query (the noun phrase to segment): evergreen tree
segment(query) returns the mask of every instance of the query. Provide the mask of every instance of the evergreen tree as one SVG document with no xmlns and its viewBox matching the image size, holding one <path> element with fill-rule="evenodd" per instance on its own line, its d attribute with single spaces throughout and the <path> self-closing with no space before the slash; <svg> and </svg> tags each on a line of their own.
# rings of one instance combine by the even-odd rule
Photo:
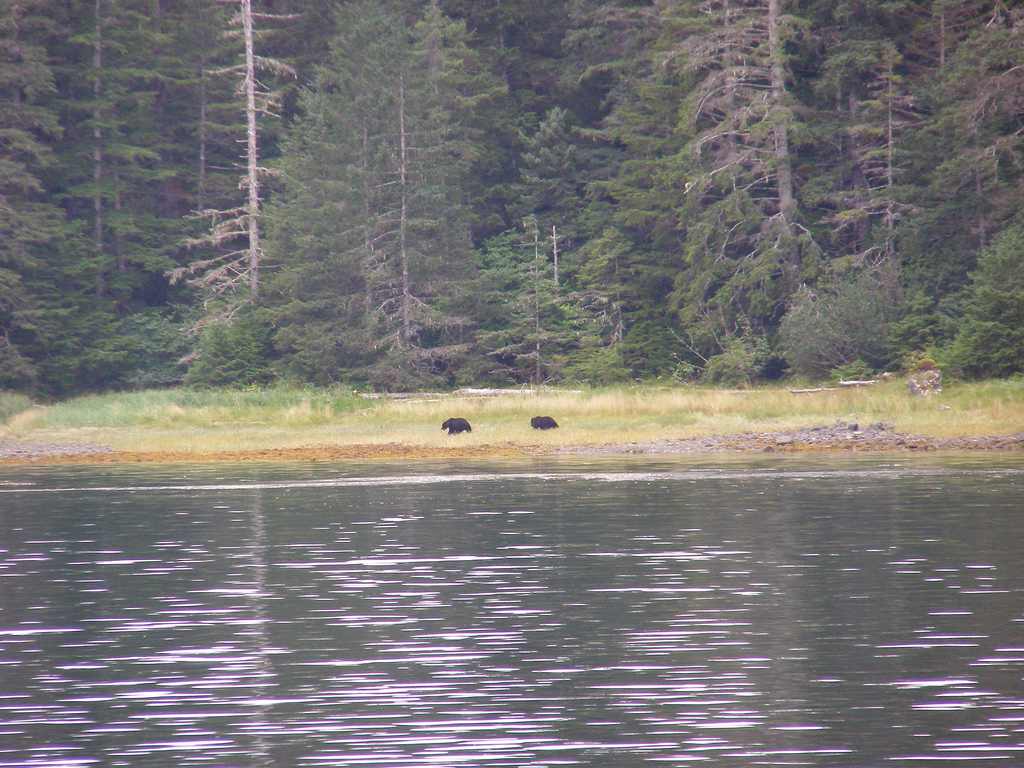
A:
<svg viewBox="0 0 1024 768">
<path fill-rule="evenodd" d="M 831 251 L 836 255 L 850 255 L 856 263 L 895 259 L 897 223 L 914 209 L 900 199 L 904 192 L 899 186 L 909 129 L 919 122 L 920 116 L 901 72 L 902 55 L 890 41 L 870 35 L 867 39 L 849 39 L 832 48 L 814 88 L 823 99 L 834 100 L 834 109 L 821 115 L 823 127 L 832 128 L 826 150 L 833 158 L 822 157 L 822 166 L 828 170 L 808 184 L 805 202 L 829 211 L 824 220 L 830 227 Z M 840 155 L 835 155 L 835 136 L 842 136 Z"/>
<path fill-rule="evenodd" d="M 459 309 L 471 268 L 465 180 L 478 155 L 478 138 L 471 112 L 492 90 L 473 64 L 463 25 L 450 21 L 434 2 L 412 29 L 394 11 L 370 1 L 341 8 L 331 58 L 301 100 L 302 114 L 284 147 L 282 199 L 274 208 L 274 253 L 281 254 L 275 309 L 282 330 L 277 340 L 289 363 L 323 381 L 360 368 L 383 387 L 430 376 L 448 376 L 470 341 L 469 319 Z"/>
<path fill-rule="evenodd" d="M 553 263 L 536 217 L 525 218 L 522 231 L 505 233 L 488 241 L 479 253 L 484 310 L 477 340 L 487 362 L 478 373 L 494 381 L 540 384 L 582 376 L 588 381 L 599 382 L 621 378 L 621 372 L 612 370 L 612 361 L 600 359 L 601 342 L 597 320 L 578 304 L 580 295 L 566 292 L 554 281 Z"/>
<path fill-rule="evenodd" d="M 703 355 L 713 354 L 723 338 L 736 334 L 745 323 L 756 333 L 765 334 L 779 321 L 790 293 L 817 271 L 820 249 L 800 220 L 793 177 L 790 138 L 796 131 L 794 101 L 787 88 L 788 72 L 784 41 L 801 29 L 796 18 L 784 14 L 780 1 L 737 3 L 724 1 L 711 3 L 680 3 L 666 22 L 670 34 L 665 53 L 695 79 L 695 87 L 681 108 L 689 138 L 681 158 L 686 174 L 680 221 L 686 223 L 683 245 L 684 267 L 677 278 L 674 296 L 682 322 Z"/>
<path fill-rule="evenodd" d="M 950 292 L 962 286 L 978 252 L 989 244 L 1019 207 L 1022 141 L 1020 116 L 1024 110 L 1024 13 L 1019 9 L 1011 11 L 1001 2 L 987 3 L 987 13 L 973 14 L 964 18 L 963 42 L 945 56 L 945 66 L 938 70 L 924 94 L 931 115 L 916 134 L 920 197 L 916 203 L 922 210 L 914 270 L 930 291 Z"/>
<path fill-rule="evenodd" d="M 997 315 L 1013 309 L 995 294 L 1000 273 L 1013 286 L 1012 240 L 1024 188 L 1024 8 L 1006 0 L 593 0 L 409 0 L 314 2 L 299 0 L 0 0 L 0 384 L 62 394 L 83 389 L 175 384 L 194 336 L 170 341 L 181 326 L 222 310 L 237 319 L 200 342 L 198 370 L 265 379 L 274 361 L 299 378 L 318 381 L 361 380 L 385 387 L 497 380 L 616 379 L 704 372 L 709 379 L 744 382 L 781 364 L 765 350 L 785 350 L 795 368 L 820 375 L 854 355 L 874 366 L 926 348 L 949 351 L 971 376 L 1013 371 L 1016 339 Z M 245 335 L 249 362 L 219 364 L 214 358 Z M 204 292 L 171 283 L 167 273 L 208 282 Z M 251 19 L 251 75 L 243 64 L 246 16 Z M 536 254 L 532 234 L 523 249 L 522 219 L 536 219 Z M 258 124 L 256 152 L 242 143 Z"/>
<path fill-rule="evenodd" d="M 40 280 L 55 279 L 54 260 L 46 258 L 63 233 L 61 211 L 47 200 L 42 174 L 54 163 L 52 147 L 61 134 L 58 117 L 48 101 L 56 90 L 44 43 L 55 32 L 43 0 L 3 0 L 0 4 L 0 387 L 29 387 L 35 383 L 38 373 L 36 362 L 46 348 L 48 331 L 45 327 L 43 297 L 35 290 Z"/>
<path fill-rule="evenodd" d="M 68 127 L 64 149 L 69 173 L 70 211 L 75 218 L 90 218 L 93 243 L 91 264 L 97 296 L 116 304 L 119 312 L 129 311 L 141 297 L 148 281 L 171 266 L 167 247 L 168 229 L 160 219 L 160 192 L 164 178 L 173 173 L 161 165 L 158 92 L 165 73 L 161 71 L 161 57 L 152 55 L 166 42 L 158 19 L 151 16 L 151 4 L 142 0 L 96 0 L 76 6 L 69 18 L 80 26 L 71 38 L 80 65 L 65 83 Z"/>
<path fill-rule="evenodd" d="M 531 0 L 501 0 L 497 2 L 480 2 L 476 0 L 443 0 L 439 7 L 451 18 L 463 22 L 470 35 L 467 40 L 476 57 L 475 66 L 488 73 L 490 97 L 473 112 L 473 122 L 484 129 L 479 146 L 480 152 L 468 188 L 472 196 L 472 232 L 478 242 L 515 226 L 530 212 L 522 204 L 518 176 L 525 138 L 533 134 L 548 111 L 564 101 L 565 88 L 559 72 L 565 60 L 562 42 L 568 23 L 567 0 L 538 3 Z"/>
<path fill-rule="evenodd" d="M 163 15 L 163 27 L 169 29 L 166 75 L 161 96 L 162 113 L 172 119 L 163 121 L 164 141 L 163 162 L 177 173 L 165 183 L 165 211 L 179 219 L 200 211 L 225 209 L 237 201 L 239 147 L 237 139 L 245 133 L 243 110 L 236 93 L 237 81 L 225 73 L 238 61 L 237 41 L 224 33 L 229 29 L 229 7 L 214 0 L 184 0 L 171 6 Z M 198 235 L 198 225 L 190 231 Z"/>
<path fill-rule="evenodd" d="M 1005 229 L 979 257 L 977 268 L 971 275 L 971 283 L 967 290 L 965 317 L 951 350 L 952 362 L 970 376 L 1005 376 L 1024 372 L 1024 225 L 1018 223 Z"/>
<path fill-rule="evenodd" d="M 576 246 L 580 238 L 580 225 L 578 211 L 582 204 L 585 185 L 584 169 L 569 113 L 564 109 L 556 107 L 549 111 L 535 133 L 526 139 L 521 161 L 523 179 L 521 203 L 526 215 L 534 215 L 545 232 L 549 232 L 551 226 L 556 227 L 556 236 L 560 230 L 563 248 Z"/>
</svg>

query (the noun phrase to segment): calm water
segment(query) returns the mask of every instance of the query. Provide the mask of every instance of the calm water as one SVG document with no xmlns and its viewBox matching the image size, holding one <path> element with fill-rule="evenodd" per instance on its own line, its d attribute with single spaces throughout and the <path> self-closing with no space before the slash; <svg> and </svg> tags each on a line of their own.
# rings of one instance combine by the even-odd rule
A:
<svg viewBox="0 0 1024 768">
<path fill-rule="evenodd" d="M 650 463 L 255 467 L 26 470 L 0 472 L 0 766 L 737 766 L 1024 766 L 1024 459 L 1003 456 L 978 460 L 660 464 Z"/>
</svg>

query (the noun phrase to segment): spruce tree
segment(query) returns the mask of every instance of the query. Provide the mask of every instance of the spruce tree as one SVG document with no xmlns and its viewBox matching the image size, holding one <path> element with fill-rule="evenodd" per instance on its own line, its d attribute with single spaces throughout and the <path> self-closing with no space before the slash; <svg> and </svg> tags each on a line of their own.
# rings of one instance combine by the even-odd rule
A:
<svg viewBox="0 0 1024 768">
<path fill-rule="evenodd" d="M 747 323 L 757 335 L 767 333 L 781 317 L 787 297 L 816 270 L 821 250 L 806 227 L 801 224 L 792 167 L 791 135 L 797 130 L 795 101 L 787 85 L 790 79 L 785 42 L 801 28 L 779 0 L 745 3 L 724 1 L 712 3 L 679 3 L 664 23 L 671 34 L 663 41 L 664 55 L 696 81 L 681 110 L 686 122 L 679 127 L 690 134 L 682 158 L 687 178 L 680 207 L 685 229 L 683 248 L 684 266 L 676 281 L 675 297 L 682 325 L 690 329 L 703 354 L 710 355 Z"/>
<path fill-rule="evenodd" d="M 78 28 L 70 38 L 76 67 L 64 84 L 68 127 L 63 151 L 73 217 L 89 219 L 93 243 L 91 263 L 96 296 L 115 303 L 121 313 L 134 309 L 149 281 L 171 265 L 167 243 L 176 226 L 162 220 L 160 194 L 164 180 L 174 173 L 163 165 L 159 99 L 166 61 L 159 53 L 168 44 L 159 19 L 151 14 L 151 3 L 140 0 L 95 0 L 76 4 L 69 18 Z"/>
<path fill-rule="evenodd" d="M 980 256 L 966 293 L 966 313 L 950 353 L 951 361 L 964 372 L 973 377 L 1003 377 L 1024 372 L 1024 225 L 1018 223 L 1006 228 Z"/>
<path fill-rule="evenodd" d="M 935 75 L 924 94 L 931 116 L 916 133 L 917 159 L 921 181 L 918 205 L 927 211 L 921 218 L 921 244 L 916 267 L 938 290 L 949 291 L 962 285 L 977 253 L 988 245 L 1019 207 L 1020 155 L 1024 141 L 1019 125 L 1024 99 L 1024 15 L 996 3 L 988 5 L 988 12 L 967 18 L 970 30 L 955 50 L 946 54 L 945 65 Z"/>
<path fill-rule="evenodd" d="M 478 252 L 480 272 L 479 289 L 483 300 L 477 341 L 484 360 L 477 370 L 479 377 L 500 383 L 530 383 L 536 386 L 551 382 L 580 377 L 593 382 L 604 382 L 622 377 L 610 360 L 601 358 L 600 350 L 605 349 L 599 334 L 599 323 L 580 303 L 580 295 L 556 284 L 549 243 L 544 239 L 537 217 L 529 216 L 524 220 L 522 228 L 488 240 Z"/>
<path fill-rule="evenodd" d="M 33 387 L 38 375 L 37 361 L 47 348 L 49 331 L 40 282 L 58 279 L 57 262 L 48 255 L 55 249 L 63 233 L 61 210 L 48 201 L 42 175 L 54 164 L 53 146 L 61 134 L 58 116 L 50 103 L 55 87 L 45 44 L 54 31 L 44 0 L 3 0 L 0 4 L 0 387 Z"/>
<path fill-rule="evenodd" d="M 300 100 L 302 114 L 285 142 L 282 163 L 284 189 L 273 211 L 272 254 L 282 268 L 275 281 L 274 311 L 281 327 L 277 340 L 289 364 L 323 381 L 343 375 L 368 377 L 376 384 L 389 387 L 437 376 L 451 377 L 470 340 L 470 321 L 463 311 L 466 282 L 472 277 L 466 178 L 478 155 L 478 134 L 472 119 L 473 109 L 493 90 L 473 65 L 463 26 L 445 17 L 435 2 L 412 27 L 392 10 L 372 1 L 341 7 L 331 57 Z"/>
</svg>

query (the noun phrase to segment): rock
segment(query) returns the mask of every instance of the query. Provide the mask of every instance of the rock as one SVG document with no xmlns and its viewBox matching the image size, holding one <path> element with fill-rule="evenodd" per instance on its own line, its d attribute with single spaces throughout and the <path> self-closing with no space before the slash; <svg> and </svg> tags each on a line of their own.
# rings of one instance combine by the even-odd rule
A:
<svg viewBox="0 0 1024 768">
<path fill-rule="evenodd" d="M 911 394 L 926 397 L 938 393 L 942 391 L 942 375 L 940 370 L 936 369 L 927 369 L 914 372 L 908 376 L 908 388 Z"/>
</svg>

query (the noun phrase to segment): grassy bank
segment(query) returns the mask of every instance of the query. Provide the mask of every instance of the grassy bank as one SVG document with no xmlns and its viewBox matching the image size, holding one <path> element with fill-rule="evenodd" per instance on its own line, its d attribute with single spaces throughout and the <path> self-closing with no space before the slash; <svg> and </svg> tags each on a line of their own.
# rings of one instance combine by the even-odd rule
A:
<svg viewBox="0 0 1024 768">
<path fill-rule="evenodd" d="M 546 390 L 534 395 L 512 395 L 490 398 L 446 397 L 402 401 L 362 399 L 347 390 L 274 387 L 266 390 L 156 391 L 89 396 L 26 411 L 6 421 L 6 436 L 35 441 L 102 443 L 120 451 L 206 453 L 326 446 L 399 444 L 427 449 L 500 445 L 529 446 L 589 445 L 758 431 L 769 432 L 832 423 L 837 420 L 890 423 L 902 432 L 938 437 L 981 436 L 1024 432 L 1024 380 L 953 384 L 935 398 L 912 398 L 901 381 L 865 388 L 792 395 L 784 386 L 737 391 L 690 388 L 624 387 L 573 392 Z M 440 422 L 455 414 L 470 419 L 474 432 L 451 438 L 440 431 Z M 539 433 L 528 426 L 532 415 L 554 415 L 562 429 Z"/>
<path fill-rule="evenodd" d="M 4 424 L 13 417 L 20 413 L 27 411 L 32 405 L 31 401 L 27 396 L 20 394 L 0 391 L 0 424 Z"/>
</svg>

